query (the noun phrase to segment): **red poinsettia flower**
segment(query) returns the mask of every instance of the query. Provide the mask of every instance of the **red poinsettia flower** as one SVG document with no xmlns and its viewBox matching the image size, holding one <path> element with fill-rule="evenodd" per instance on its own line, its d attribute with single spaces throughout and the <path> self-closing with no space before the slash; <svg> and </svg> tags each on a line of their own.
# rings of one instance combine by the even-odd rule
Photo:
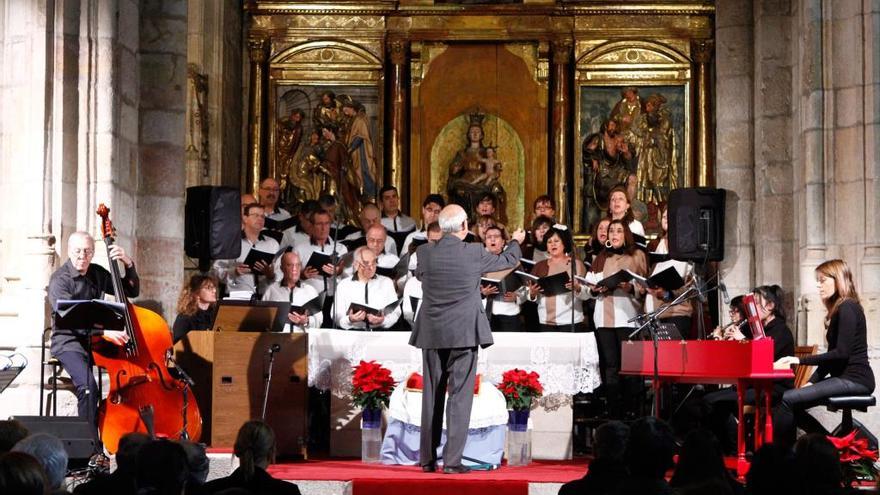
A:
<svg viewBox="0 0 880 495">
<path fill-rule="evenodd" d="M 838 451 L 840 461 L 843 466 L 844 477 L 847 484 L 852 484 L 855 480 L 877 479 L 877 473 L 873 463 L 878 460 L 878 451 L 869 449 L 868 441 L 864 438 L 856 438 L 859 430 L 854 430 L 844 437 L 837 437 L 827 436 L 828 439 Z"/>
<path fill-rule="evenodd" d="M 502 375 L 502 382 L 498 384 L 498 388 L 505 397 L 509 409 L 520 410 L 529 409 L 532 399 L 539 397 L 543 394 L 543 387 L 539 381 L 540 375 L 535 372 L 529 372 L 516 368 L 511 370 L 505 371 Z"/>
<path fill-rule="evenodd" d="M 380 408 L 388 405 L 395 383 L 390 371 L 374 361 L 360 361 L 359 365 L 354 368 L 352 378 L 352 396 L 354 404 L 363 408 Z"/>
</svg>

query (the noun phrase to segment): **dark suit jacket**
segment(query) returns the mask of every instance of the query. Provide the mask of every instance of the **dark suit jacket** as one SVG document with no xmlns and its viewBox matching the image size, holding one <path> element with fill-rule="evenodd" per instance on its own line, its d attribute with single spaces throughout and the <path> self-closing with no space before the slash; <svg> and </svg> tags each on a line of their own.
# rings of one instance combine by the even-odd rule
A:
<svg viewBox="0 0 880 495">
<path fill-rule="evenodd" d="M 295 484 L 273 478 L 264 470 L 256 466 L 253 478 L 248 482 L 243 479 L 243 474 L 240 468 L 236 469 L 230 476 L 213 480 L 204 485 L 203 493 L 214 494 L 230 488 L 243 488 L 255 495 L 300 495 L 300 491 Z"/>
<path fill-rule="evenodd" d="M 480 277 L 485 273 L 514 267 L 522 255 L 517 241 L 509 242 L 507 250 L 498 255 L 489 254 L 481 244 L 467 243 L 449 234 L 445 234 L 438 242 L 421 245 L 417 251 L 418 264 L 415 275 L 422 281 L 423 301 L 409 343 L 416 347 L 425 349 L 462 348 L 479 346 L 487 347 L 493 343 L 491 332 L 480 297 Z"/>
</svg>

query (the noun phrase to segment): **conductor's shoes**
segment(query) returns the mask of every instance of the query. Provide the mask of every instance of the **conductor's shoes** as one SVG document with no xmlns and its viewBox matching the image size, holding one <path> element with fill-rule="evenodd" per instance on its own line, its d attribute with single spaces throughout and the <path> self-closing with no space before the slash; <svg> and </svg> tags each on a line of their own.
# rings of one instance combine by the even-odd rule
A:
<svg viewBox="0 0 880 495">
<path fill-rule="evenodd" d="M 430 462 L 430 463 L 422 465 L 421 468 L 423 472 L 435 472 L 436 470 L 436 465 L 434 462 Z"/>
<path fill-rule="evenodd" d="M 443 471 L 444 474 L 465 474 L 470 472 L 471 470 L 469 467 L 461 465 L 457 466 L 444 466 Z"/>
</svg>

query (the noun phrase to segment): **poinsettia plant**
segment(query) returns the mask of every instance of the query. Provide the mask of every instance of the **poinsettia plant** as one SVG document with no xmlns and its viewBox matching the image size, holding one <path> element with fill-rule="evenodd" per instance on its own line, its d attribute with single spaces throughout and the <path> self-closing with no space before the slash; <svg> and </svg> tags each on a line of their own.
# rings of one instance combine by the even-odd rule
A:
<svg viewBox="0 0 880 495">
<path fill-rule="evenodd" d="M 540 397 L 543 393 L 543 387 L 539 380 L 540 376 L 535 372 L 529 372 L 517 368 L 504 372 L 502 376 L 502 382 L 497 386 L 505 397 L 508 409 L 517 410 L 525 410 L 529 409 L 533 399 Z"/>
<path fill-rule="evenodd" d="M 379 409 L 389 404 L 390 396 L 394 389 L 395 383 L 390 371 L 374 361 L 362 361 L 354 369 L 352 380 L 353 391 L 352 395 L 354 404 L 365 409 Z"/>
<path fill-rule="evenodd" d="M 839 457 L 842 467 L 845 481 L 849 486 L 856 481 L 863 480 L 876 480 L 878 476 L 878 472 L 874 464 L 878 459 L 878 450 L 869 450 L 868 440 L 864 438 L 856 438 L 858 431 L 859 430 L 855 429 L 847 435 L 842 437 L 827 437 L 839 452 Z"/>
</svg>

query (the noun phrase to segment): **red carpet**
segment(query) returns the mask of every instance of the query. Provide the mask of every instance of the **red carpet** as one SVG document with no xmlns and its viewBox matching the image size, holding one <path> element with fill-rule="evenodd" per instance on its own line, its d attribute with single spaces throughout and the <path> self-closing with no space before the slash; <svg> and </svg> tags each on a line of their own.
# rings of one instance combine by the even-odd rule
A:
<svg viewBox="0 0 880 495">
<path fill-rule="evenodd" d="M 527 495 L 529 482 L 565 482 L 584 476 L 587 460 L 563 461 L 535 461 L 527 467 L 503 467 L 493 471 L 476 471 L 463 475 L 445 475 L 441 473 L 423 473 L 418 466 L 394 466 L 363 464 L 358 460 L 328 459 L 277 464 L 270 467 L 269 472 L 274 477 L 287 480 L 315 480 L 352 481 L 353 495 L 408 495 L 414 493 L 414 485 L 418 487 L 417 492 L 421 495 L 446 495 L 450 493 L 457 495 Z"/>
</svg>

